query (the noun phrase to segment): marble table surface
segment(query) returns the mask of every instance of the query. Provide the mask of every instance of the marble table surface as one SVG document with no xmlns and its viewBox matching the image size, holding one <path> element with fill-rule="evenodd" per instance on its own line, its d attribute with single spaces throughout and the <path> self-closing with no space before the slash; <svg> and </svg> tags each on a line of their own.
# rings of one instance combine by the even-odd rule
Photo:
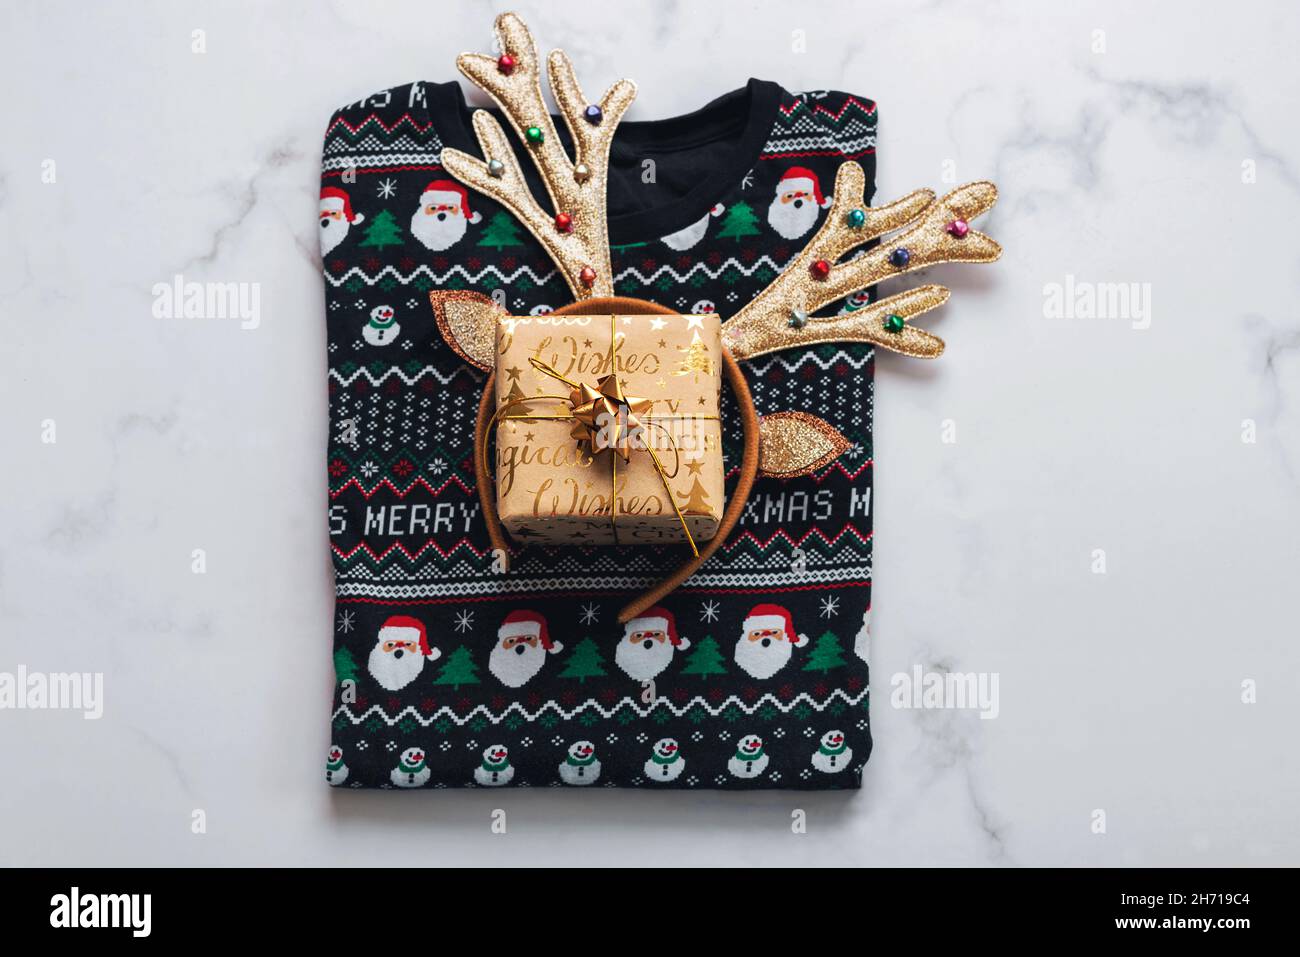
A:
<svg viewBox="0 0 1300 957">
<path fill-rule="evenodd" d="M 483 3 L 76 3 L 6 4 L 0 63 L 6 103 L 0 147 L 0 417 L 4 442 L 0 552 L 0 672 L 102 672 L 104 714 L 0 709 L 0 864 L 222 864 L 1299 865 L 1299 632 L 1287 602 L 1300 591 L 1300 128 L 1295 121 L 1300 12 L 1288 3 L 1037 4 L 685 3 L 518 4 L 543 45 L 564 45 L 591 87 L 627 74 L 641 83 L 632 118 L 678 115 L 757 74 L 798 90 L 836 87 L 880 102 L 879 197 L 987 176 L 1003 193 L 985 228 L 1006 246 L 998 267 L 930 271 L 956 294 L 930 326 L 949 342 L 939 363 L 881 357 L 877 377 L 873 754 L 861 793 L 334 793 L 321 782 L 331 682 L 332 591 L 325 532 L 325 329 L 315 217 L 323 126 L 336 106 L 411 79 L 449 79 L 457 51 L 489 48 L 490 11 Z M 179 273 L 192 280 L 259 283 L 260 323 L 156 318 L 152 288 Z M 997 676 L 997 713 L 900 707 L 890 691 L 915 670 Z M 507 834 L 492 833 L 495 808 L 507 811 Z"/>
</svg>

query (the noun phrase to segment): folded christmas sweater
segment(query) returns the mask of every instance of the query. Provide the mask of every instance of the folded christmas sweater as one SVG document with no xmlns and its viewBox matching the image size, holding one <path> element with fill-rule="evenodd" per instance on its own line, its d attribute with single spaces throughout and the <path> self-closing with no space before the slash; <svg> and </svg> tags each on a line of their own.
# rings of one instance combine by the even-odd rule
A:
<svg viewBox="0 0 1300 957">
<path fill-rule="evenodd" d="M 476 492 L 472 435 L 484 373 L 463 361 L 438 333 L 427 293 L 437 289 L 482 292 L 514 315 L 541 314 L 570 301 L 569 289 L 541 246 L 507 210 L 451 178 L 439 163 L 444 145 L 480 155 L 459 84 L 412 83 L 340 108 L 329 123 L 323 150 L 320 237 L 326 291 L 329 365 L 329 530 L 336 580 L 333 729 L 326 776 L 332 786 L 392 788 L 484 786 L 828 789 L 857 787 L 870 750 L 867 661 L 870 614 L 873 348 L 867 343 L 835 343 L 770 354 L 740 363 L 759 413 L 800 409 L 831 423 L 852 446 L 828 466 L 797 478 L 760 477 L 733 532 L 699 571 L 660 604 L 623 626 L 615 616 L 628 597 L 658 580 L 681 556 L 671 547 L 523 547 L 505 576 L 498 572 Z M 733 314 L 766 286 L 801 250 L 825 218 L 838 164 L 854 159 L 865 169 L 867 203 L 873 192 L 877 108 L 866 98 L 838 92 L 789 93 L 772 82 L 754 81 L 689 115 L 652 122 L 624 121 L 612 141 L 607 198 L 614 290 L 683 313 Z M 734 483 L 742 445 L 741 425 L 723 392 L 723 463 Z M 872 301 L 865 290 L 829 310 L 848 314 Z M 535 196 L 546 192 L 527 158 L 520 159 Z"/>
</svg>

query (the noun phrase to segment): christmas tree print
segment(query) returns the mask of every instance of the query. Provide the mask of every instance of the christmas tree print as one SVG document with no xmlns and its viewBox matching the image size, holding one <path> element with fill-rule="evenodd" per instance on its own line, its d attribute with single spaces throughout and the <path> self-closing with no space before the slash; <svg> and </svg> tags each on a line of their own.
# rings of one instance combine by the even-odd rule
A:
<svg viewBox="0 0 1300 957">
<path fill-rule="evenodd" d="M 846 663 L 843 656 L 843 650 L 837 637 L 832 632 L 827 631 L 816 640 L 809 654 L 803 670 L 810 671 L 827 672 L 836 668 L 843 667 Z"/>
<path fill-rule="evenodd" d="M 527 398 L 525 394 L 522 390 L 517 380 L 511 383 L 512 385 L 504 401 L 506 404 Z"/>
<path fill-rule="evenodd" d="M 712 360 L 699 332 L 696 331 L 689 346 L 677 350 L 684 353 L 684 358 L 673 375 L 677 376 L 694 375 L 697 382 L 699 374 L 711 375 L 713 370 Z"/>
<path fill-rule="evenodd" d="M 718 238 L 734 238 L 738 243 L 742 238 L 759 234 L 759 221 L 752 208 L 748 203 L 739 202 L 728 209 L 721 228 L 717 234 Z"/>
<path fill-rule="evenodd" d="M 691 488 L 686 493 L 676 492 L 678 498 L 684 499 L 680 510 L 686 515 L 705 515 L 710 514 L 707 494 L 698 476 L 693 476 Z"/>
<path fill-rule="evenodd" d="M 699 676 L 706 679 L 710 676 L 727 674 L 724 664 L 725 658 L 715 639 L 711 636 L 707 636 L 692 647 L 687 654 L 686 661 L 682 674 Z"/>
<path fill-rule="evenodd" d="M 400 227 L 390 211 L 386 209 L 379 212 L 365 229 L 365 235 L 359 245 L 363 247 L 381 247 L 399 245 L 403 243 Z"/>
<path fill-rule="evenodd" d="M 357 666 L 351 652 L 346 648 L 341 647 L 334 653 L 334 667 L 336 674 L 336 680 L 341 684 L 346 681 L 355 681 L 357 676 Z"/>
<path fill-rule="evenodd" d="M 455 689 L 467 684 L 478 684 L 480 680 L 468 649 L 462 645 L 450 653 L 447 660 L 432 683 L 438 685 L 450 685 Z"/>
<path fill-rule="evenodd" d="M 559 673 L 559 677 L 566 678 L 577 678 L 581 684 L 588 678 L 603 677 L 607 674 L 603 667 L 603 662 L 596 643 L 588 636 L 582 640 L 574 649 L 566 661 L 564 669 Z"/>
<path fill-rule="evenodd" d="M 514 246 L 523 246 L 523 240 L 519 234 L 516 220 L 512 215 L 504 211 L 498 211 L 492 216 L 484 230 L 482 237 L 477 245 L 497 249 Z"/>
</svg>

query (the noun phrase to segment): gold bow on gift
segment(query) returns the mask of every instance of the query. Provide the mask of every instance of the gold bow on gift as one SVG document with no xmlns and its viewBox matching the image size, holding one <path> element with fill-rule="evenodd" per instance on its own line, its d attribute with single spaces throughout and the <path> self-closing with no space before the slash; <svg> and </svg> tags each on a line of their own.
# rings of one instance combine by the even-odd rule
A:
<svg viewBox="0 0 1300 957">
<path fill-rule="evenodd" d="M 653 404 L 652 400 L 626 396 L 616 371 L 599 379 L 595 388 L 585 384 L 573 384 L 544 363 L 534 358 L 529 361 L 541 371 L 574 387 L 569 397 L 574 425 L 570 435 L 576 440 L 589 442 L 594 454 L 611 448 L 627 463 L 643 427 L 639 417 L 647 415 Z"/>
<path fill-rule="evenodd" d="M 699 552 L 683 513 L 675 500 L 669 479 L 676 477 L 680 467 L 680 453 L 673 435 L 661 424 L 661 420 L 719 420 L 717 415 L 685 413 L 659 415 L 651 412 L 655 400 L 626 395 L 623 382 L 617 371 L 617 335 L 614 316 L 610 315 L 609 374 L 598 379 L 595 386 L 573 381 L 536 357 L 529 359 L 534 368 L 571 388 L 569 395 L 539 395 L 511 400 L 499 406 L 489 422 L 489 429 L 501 420 L 528 420 L 573 421 L 571 436 L 580 443 L 588 443 L 594 456 L 606 451 L 611 452 L 611 524 L 617 544 L 618 478 L 618 459 L 630 463 L 632 451 L 644 451 L 649 455 L 694 555 L 698 557 Z M 661 430 L 674 451 L 674 470 L 668 474 L 653 446 L 645 441 L 644 434 L 649 427 Z M 514 407 L 548 399 L 566 402 L 571 411 L 563 414 L 506 413 Z"/>
</svg>

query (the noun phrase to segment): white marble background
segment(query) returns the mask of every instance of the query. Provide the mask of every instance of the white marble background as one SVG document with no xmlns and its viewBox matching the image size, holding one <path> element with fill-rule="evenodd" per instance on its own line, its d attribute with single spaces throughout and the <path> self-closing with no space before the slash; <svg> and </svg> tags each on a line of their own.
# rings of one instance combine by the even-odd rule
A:
<svg viewBox="0 0 1300 957">
<path fill-rule="evenodd" d="M 881 102 L 880 198 L 957 177 L 996 179 L 1004 197 L 985 225 L 1007 248 L 999 266 L 933 269 L 956 295 L 930 324 L 950 345 L 938 364 L 884 357 L 877 368 L 874 753 L 859 795 L 591 793 L 332 793 L 321 780 L 330 695 L 331 591 L 324 520 L 325 344 L 315 216 L 321 134 L 334 107 L 404 80 L 449 78 L 460 49 L 488 49 L 492 5 L 475 3 L 4 3 L 0 50 L 4 129 L 0 139 L 0 503 L 0 670 L 103 671 L 106 715 L 96 723 L 67 712 L 0 711 L 0 864 L 292 863 L 311 864 L 1300 864 L 1297 623 L 1290 601 L 1300 589 L 1300 242 L 1299 11 L 1289 2 L 1052 4 L 662 2 L 519 4 L 544 46 L 565 45 L 590 88 L 627 74 L 642 84 L 633 118 L 684 113 L 755 73 L 797 89 L 845 88 Z M 889 676 L 917 665 L 1000 675 L 1000 716 L 891 709 Z M 150 287 L 180 272 L 188 279 L 261 283 L 262 325 L 153 318 Z M 1045 318 L 1044 285 L 1077 281 L 1150 283 L 1152 320 Z M 489 832 L 492 808 L 508 810 L 508 835 Z M 791 809 L 807 810 L 807 834 L 790 833 Z M 190 573 L 194 548 L 207 551 L 207 574 Z M 192 30 L 206 30 L 207 53 L 191 53 Z M 206 812 L 207 833 L 191 833 L 192 810 Z M 794 29 L 806 30 L 807 52 L 791 52 Z M 1106 834 L 1092 833 L 1093 810 L 1106 811 Z M 1257 703 L 1242 703 L 1244 680 L 1257 682 Z M 954 420 L 957 442 L 941 442 L 942 421 Z M 1106 574 L 1093 573 L 1094 549 L 1105 549 Z"/>
</svg>

